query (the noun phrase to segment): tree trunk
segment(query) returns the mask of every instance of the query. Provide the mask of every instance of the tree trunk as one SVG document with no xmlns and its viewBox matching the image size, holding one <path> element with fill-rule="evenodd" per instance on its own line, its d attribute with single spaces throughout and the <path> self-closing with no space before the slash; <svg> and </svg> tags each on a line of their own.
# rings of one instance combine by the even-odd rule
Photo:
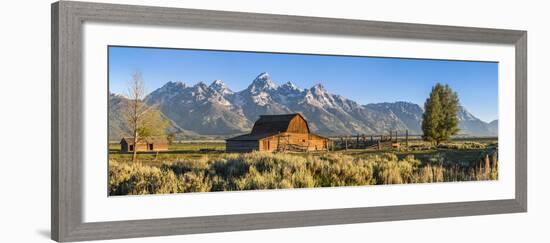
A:
<svg viewBox="0 0 550 243">
<path fill-rule="evenodd" d="M 134 147 L 133 151 L 132 162 L 134 162 L 135 164 L 137 157 L 137 147 L 138 143 L 136 142 L 138 141 L 137 134 L 138 136 L 137 131 L 137 129 L 134 129 L 134 136 L 133 141 Z"/>
</svg>

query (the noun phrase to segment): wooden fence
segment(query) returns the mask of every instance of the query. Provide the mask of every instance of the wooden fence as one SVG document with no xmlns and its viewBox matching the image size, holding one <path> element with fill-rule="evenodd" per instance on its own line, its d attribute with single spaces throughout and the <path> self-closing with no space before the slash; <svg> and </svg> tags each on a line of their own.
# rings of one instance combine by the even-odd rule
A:
<svg viewBox="0 0 550 243">
<path fill-rule="evenodd" d="M 364 149 L 375 149 L 379 150 L 397 148 L 404 146 L 408 147 L 409 143 L 412 139 L 420 139 L 422 135 L 409 134 L 408 130 L 403 131 L 390 131 L 386 134 L 361 134 L 351 135 L 333 136 L 329 137 L 332 143 L 332 150 Z"/>
</svg>

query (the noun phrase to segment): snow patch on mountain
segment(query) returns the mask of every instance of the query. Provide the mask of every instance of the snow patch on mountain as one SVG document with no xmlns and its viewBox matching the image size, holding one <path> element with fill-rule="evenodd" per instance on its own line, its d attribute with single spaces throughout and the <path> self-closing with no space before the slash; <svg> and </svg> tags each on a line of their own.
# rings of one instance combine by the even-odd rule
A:
<svg viewBox="0 0 550 243">
<path fill-rule="evenodd" d="M 283 92 L 287 92 L 291 93 L 300 92 L 303 90 L 296 85 L 290 81 L 287 82 L 283 84 L 284 85 L 279 86 L 279 90 Z"/>
<path fill-rule="evenodd" d="M 312 87 L 303 89 L 289 81 L 279 86 L 273 81 L 268 73 L 264 72 L 255 77 L 247 88 L 234 93 L 222 80 L 214 80 L 210 85 L 200 82 L 190 87 L 182 82 L 169 82 L 146 97 L 147 104 L 154 104 L 159 106 L 165 116 L 169 118 L 182 128 L 201 134 L 235 134 L 248 132 L 260 115 L 269 114 L 300 113 L 308 120 L 311 131 L 324 135 L 343 135 L 385 133 L 391 130 L 408 130 L 412 133 L 421 133 L 422 108 L 416 104 L 405 102 L 390 102 L 362 105 L 341 95 L 332 94 L 321 84 L 317 84 Z M 472 135 L 482 135 L 493 134 L 495 129 L 490 129 L 488 124 L 478 119 L 460 106 L 459 115 L 461 133 Z"/>
<path fill-rule="evenodd" d="M 257 94 L 263 91 L 267 91 L 274 90 L 278 87 L 277 86 L 271 79 L 271 78 L 267 72 L 263 72 L 256 77 L 248 88 L 248 91 L 252 94 Z"/>
<path fill-rule="evenodd" d="M 219 93 L 223 95 L 229 95 L 235 93 L 230 89 L 229 89 L 227 85 L 221 80 L 214 80 L 209 87 Z"/>
<path fill-rule="evenodd" d="M 268 104 L 270 100 L 270 95 L 268 93 L 264 92 L 260 92 L 260 93 L 252 97 L 253 100 L 257 105 L 264 106 Z"/>
</svg>

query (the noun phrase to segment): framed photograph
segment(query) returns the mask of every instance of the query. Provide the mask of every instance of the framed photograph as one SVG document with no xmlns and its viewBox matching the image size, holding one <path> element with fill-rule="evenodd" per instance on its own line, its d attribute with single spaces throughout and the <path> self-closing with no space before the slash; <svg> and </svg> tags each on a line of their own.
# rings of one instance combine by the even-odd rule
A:
<svg viewBox="0 0 550 243">
<path fill-rule="evenodd" d="M 526 31 L 260 14 L 159 7 L 61 1 L 52 5 L 52 239 L 60 242 L 277 228 L 523 212 L 527 211 L 527 37 Z"/>
</svg>

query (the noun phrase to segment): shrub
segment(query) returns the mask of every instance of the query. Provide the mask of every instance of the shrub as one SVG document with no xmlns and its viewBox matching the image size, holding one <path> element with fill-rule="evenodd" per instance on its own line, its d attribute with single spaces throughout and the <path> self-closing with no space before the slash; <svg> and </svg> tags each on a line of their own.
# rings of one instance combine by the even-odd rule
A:
<svg viewBox="0 0 550 243">
<path fill-rule="evenodd" d="M 482 143 L 476 142 L 466 142 L 462 143 L 445 143 L 438 145 L 438 148 L 451 149 L 461 150 L 462 149 L 483 149 L 487 148 L 487 145 Z"/>
<path fill-rule="evenodd" d="M 178 179 L 174 173 L 170 171 L 163 171 L 157 168 L 142 165 L 137 163 L 132 165 L 119 163 L 110 160 L 109 171 L 109 195 L 141 194 L 172 193 L 182 192 L 182 181 Z"/>
<path fill-rule="evenodd" d="M 449 164 L 440 156 L 434 156 L 431 161 L 424 164 L 412 155 L 400 159 L 393 153 L 364 154 L 360 156 L 353 156 L 338 152 L 314 154 L 295 154 L 254 152 L 242 154 L 224 154 L 211 158 L 204 156 L 198 159 L 179 159 L 173 162 L 165 162 L 157 167 L 144 165 L 139 163 L 125 163 L 113 159 L 109 161 L 109 195 L 115 195 L 221 191 L 323 187 L 369 185 L 382 184 L 427 183 L 449 181 L 482 180 L 494 179 L 498 178 L 498 159 L 495 152 L 486 154 L 475 168 L 465 167 L 458 164 Z"/>
</svg>

